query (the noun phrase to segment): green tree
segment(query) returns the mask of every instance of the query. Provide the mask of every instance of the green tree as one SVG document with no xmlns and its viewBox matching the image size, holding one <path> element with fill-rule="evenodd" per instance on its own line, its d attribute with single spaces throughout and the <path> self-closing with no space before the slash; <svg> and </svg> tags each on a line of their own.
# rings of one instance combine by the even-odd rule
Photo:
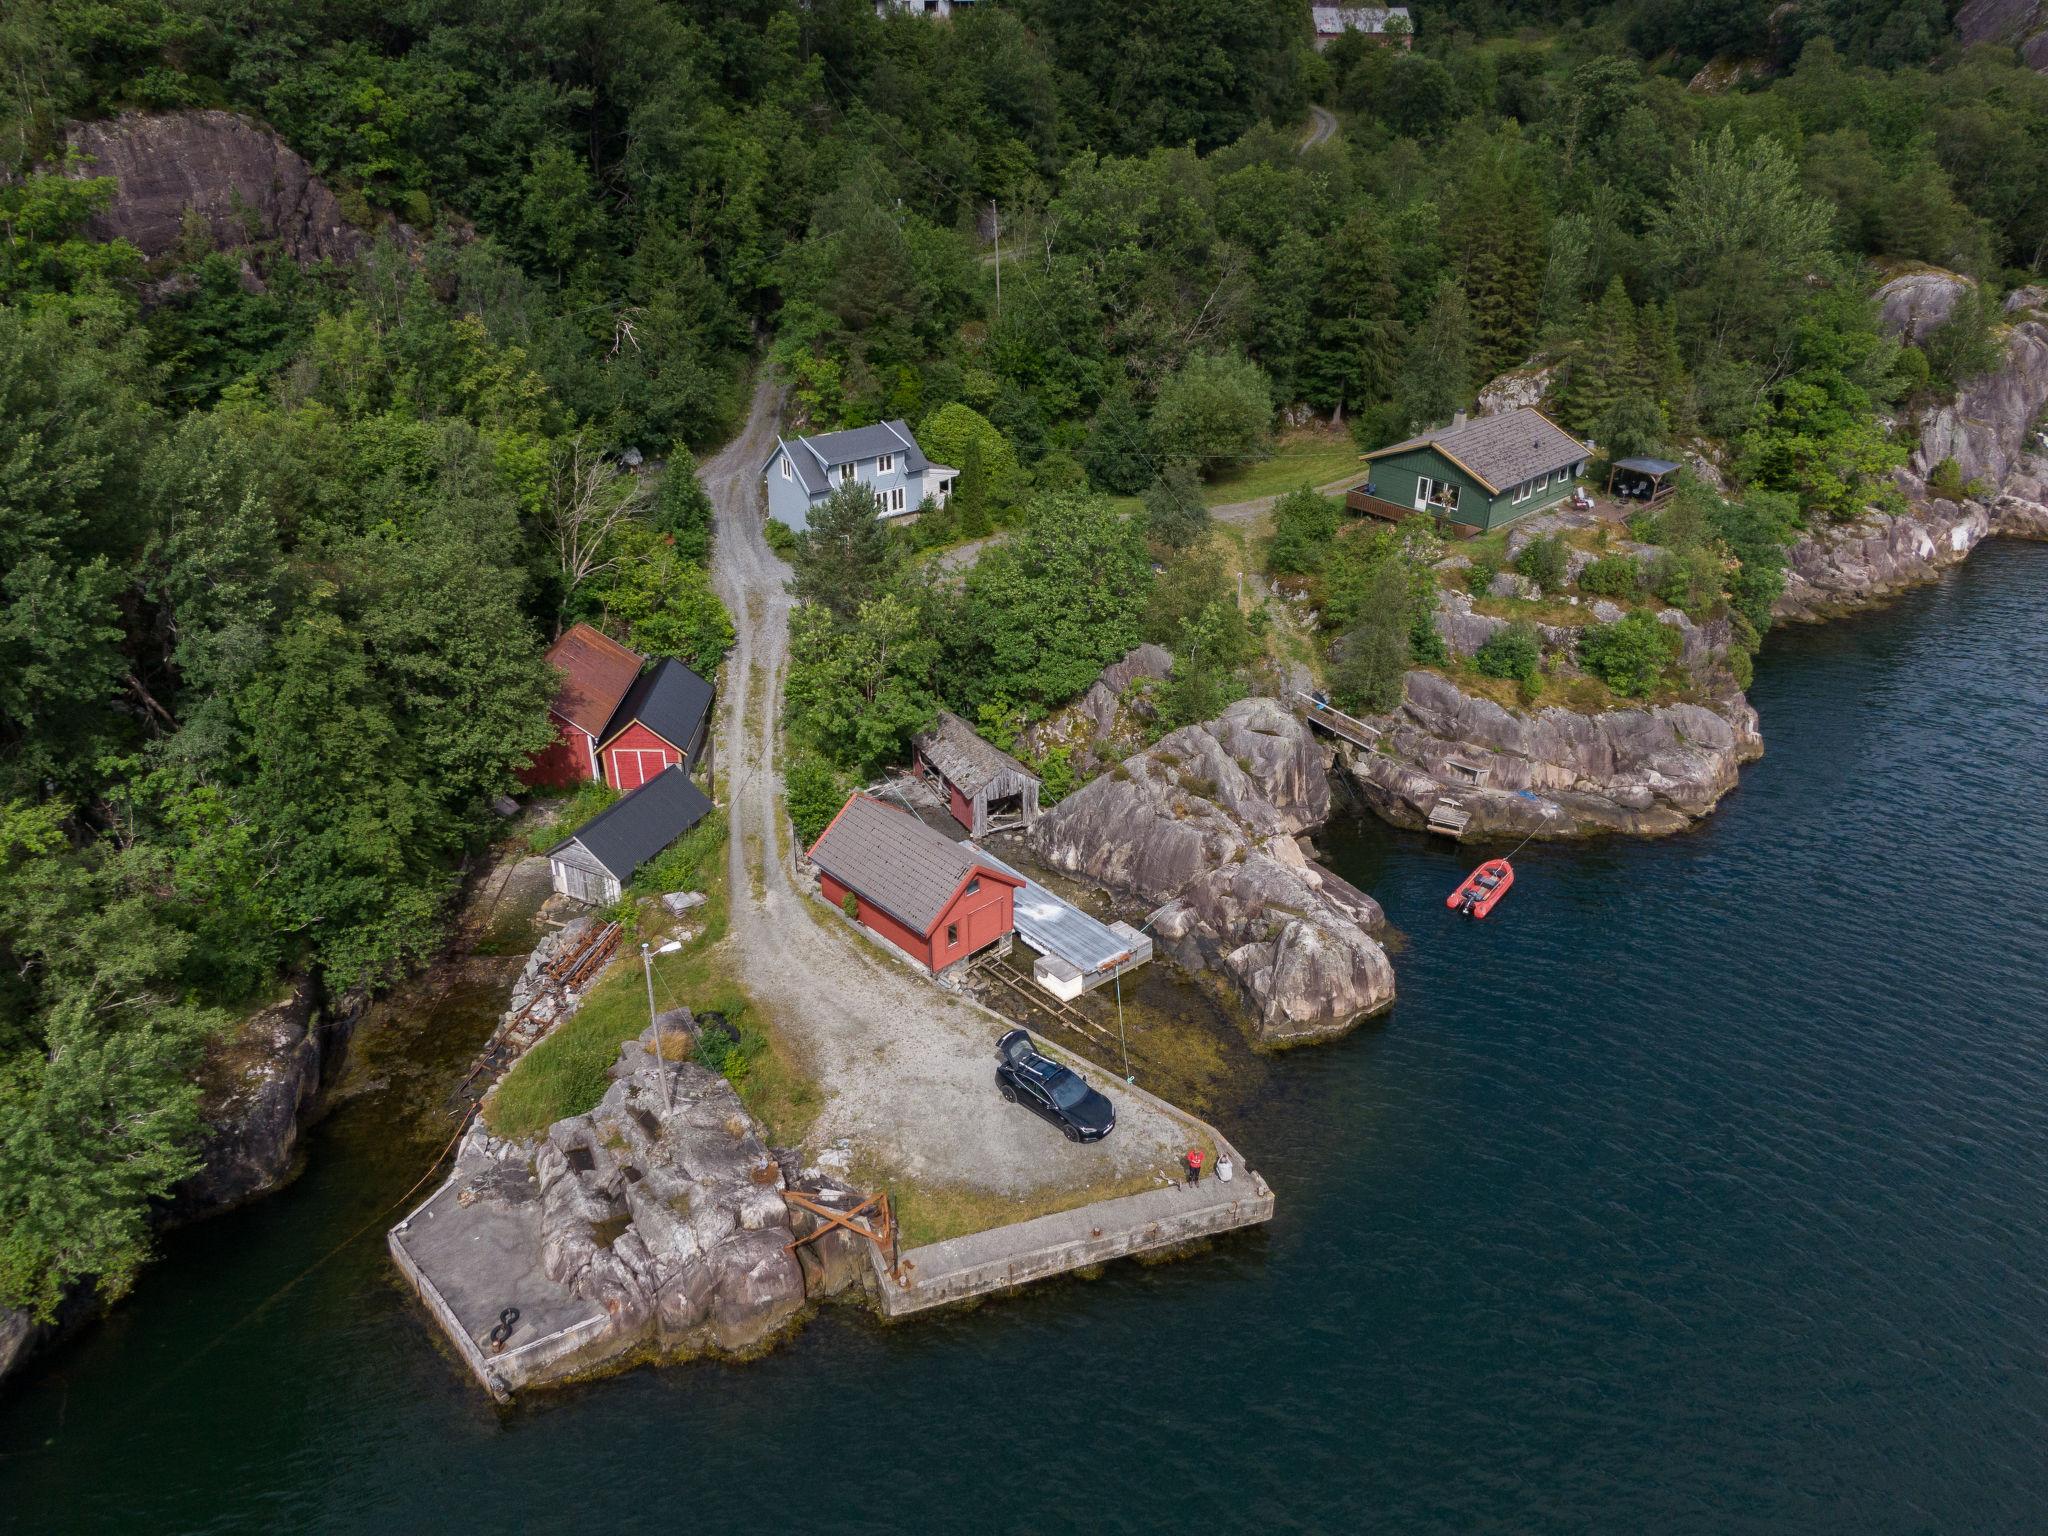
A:
<svg viewBox="0 0 2048 1536">
<path fill-rule="evenodd" d="M 707 565 L 710 558 L 714 517 L 713 506 L 698 477 L 695 459 L 685 447 L 672 448 L 647 520 L 654 532 L 671 541 L 677 557 L 690 564 Z"/>
<path fill-rule="evenodd" d="M 1270 382 L 1258 365 L 1238 355 L 1196 354 L 1162 385 L 1151 418 L 1152 435 L 1168 462 L 1186 461 L 1195 465 L 1204 476 L 1249 463 L 1269 453 L 1273 405 Z"/>
<path fill-rule="evenodd" d="M 850 623 L 838 623 L 823 605 L 806 604 L 792 613 L 787 698 L 792 729 L 834 766 L 866 776 L 902 759 L 912 736 L 932 725 L 938 706 L 933 684 L 941 647 L 925 606 L 903 591 L 889 589 L 863 602 Z"/>
<path fill-rule="evenodd" d="M 1017 505 L 1024 495 L 1026 479 L 1014 445 L 986 418 L 966 405 L 956 402 L 945 405 L 927 417 L 917 431 L 918 442 L 930 459 L 961 469 L 964 489 L 970 459 L 978 457 L 984 483 L 981 493 L 990 512 L 999 516 Z"/>
<path fill-rule="evenodd" d="M 1400 333 L 1394 310 L 1397 301 L 1392 252 L 1380 230 L 1381 220 L 1376 210 L 1360 207 L 1325 243 L 1322 271 L 1311 310 L 1310 341 L 1301 368 L 1300 397 L 1340 422 L 1346 410 L 1376 403 L 1391 394 L 1399 359 Z"/>
<path fill-rule="evenodd" d="M 1313 575 L 1321 570 L 1341 522 L 1340 504 L 1305 485 L 1281 498 L 1274 508 L 1274 533 L 1266 555 L 1266 569 L 1273 574 Z"/>
<path fill-rule="evenodd" d="M 1099 497 L 1045 496 L 1032 503 L 1025 522 L 1011 538 L 987 551 L 967 576 L 962 609 L 952 626 L 958 666 L 950 670 L 963 705 L 975 710 L 983 700 L 1000 696 L 1041 708 L 1056 707 L 1084 691 L 1103 668 L 1135 645 L 1152 575 L 1139 525 Z"/>
<path fill-rule="evenodd" d="M 1463 289 L 1447 277 L 1437 287 L 1422 325 L 1412 335 L 1396 391 L 1394 420 L 1387 438 L 1398 437 L 1449 421 L 1454 413 L 1465 408 L 1473 398 L 1475 359 L 1471 313 Z"/>
<path fill-rule="evenodd" d="M 1193 465 L 1177 461 L 1170 464 L 1147 488 L 1143 497 L 1147 529 L 1153 539 L 1170 550 L 1186 550 L 1203 539 L 1213 523 L 1203 496 L 1198 473 Z"/>
<path fill-rule="evenodd" d="M 1093 484 L 1101 490 L 1122 495 L 1137 494 L 1152 478 L 1154 460 L 1147 422 L 1127 387 L 1119 386 L 1107 394 L 1090 423 L 1081 459 Z"/>
<path fill-rule="evenodd" d="M 824 503 L 811 509 L 808 528 L 799 535 L 791 562 L 795 574 L 789 588 L 798 601 L 818 605 L 840 622 L 850 621 L 862 605 L 878 594 L 901 562 L 900 549 L 882 521 L 872 489 L 856 481 L 837 487 Z"/>
</svg>

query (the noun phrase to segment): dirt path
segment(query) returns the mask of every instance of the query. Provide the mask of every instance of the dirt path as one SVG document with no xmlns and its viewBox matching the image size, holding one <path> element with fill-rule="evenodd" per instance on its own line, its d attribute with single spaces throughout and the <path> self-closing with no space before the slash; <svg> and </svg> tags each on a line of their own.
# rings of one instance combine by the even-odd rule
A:
<svg viewBox="0 0 2048 1536">
<path fill-rule="evenodd" d="M 730 803 L 730 924 L 747 987 L 799 1051 L 830 1096 L 809 1138 L 811 1152 L 839 1146 L 892 1176 L 1019 1196 L 1061 1186 L 1079 1189 L 1123 1183 L 1169 1165 L 1187 1137 L 1179 1123 L 1094 1076 L 1118 1100 L 1119 1130 L 1105 1142 L 1085 1147 L 1067 1144 L 1051 1127 L 997 1097 L 994 1085 L 996 1023 L 859 938 L 800 888 L 788 860 L 780 792 L 777 724 L 788 652 L 788 567 L 765 545 L 758 505 L 759 472 L 774 443 L 776 394 L 766 382 L 757 391 L 741 436 L 702 464 L 701 476 L 716 509 L 714 578 L 738 633 L 723 700 L 725 784 Z"/>
<path fill-rule="evenodd" d="M 1291 491 L 1243 501 L 1217 505 L 1210 508 L 1211 516 L 1219 521 L 1229 523 L 1249 523 L 1255 521 Z M 1350 473 L 1338 480 L 1314 488 L 1320 495 L 1332 495 L 1344 491 L 1361 482 L 1362 471 Z"/>
<path fill-rule="evenodd" d="M 1335 115 L 1322 107 L 1312 104 L 1309 109 L 1312 119 L 1310 130 L 1298 146 L 1298 151 L 1305 151 L 1325 143 L 1337 133 L 1339 124 Z"/>
</svg>

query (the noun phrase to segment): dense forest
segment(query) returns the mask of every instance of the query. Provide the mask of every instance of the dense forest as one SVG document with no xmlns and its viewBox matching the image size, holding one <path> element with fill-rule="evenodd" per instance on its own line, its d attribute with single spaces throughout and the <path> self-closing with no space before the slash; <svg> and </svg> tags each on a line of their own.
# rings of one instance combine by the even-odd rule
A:
<svg viewBox="0 0 2048 1536">
<path fill-rule="evenodd" d="M 1552 409 L 1614 451 L 1704 443 L 1790 522 L 1855 512 L 1903 455 L 1882 422 L 1986 364 L 1993 294 L 2041 267 L 2048 244 L 2048 85 L 2001 50 L 1960 51 L 1935 0 L 1685 4 L 1420 5 L 1414 49 L 1309 45 L 1306 7 L 1281 0 L 1141 0 L 1113 11 L 1068 0 L 988 0 L 949 23 L 877 18 L 865 0 L 593 0 L 581 7 L 447 0 L 13 0 L 0 24 L 0 1302 L 46 1313 L 81 1281 L 118 1295 L 147 1251 L 150 1206 L 190 1169 L 199 1128 L 191 1068 L 208 1037 L 303 973 L 332 991 L 386 981 L 432 953 L 440 915 L 518 770 L 547 739 L 545 642 L 574 619 L 709 669 L 731 636 L 706 575 L 711 519 L 690 458 L 737 424 L 753 366 L 777 369 L 799 429 L 905 416 L 964 482 L 921 543 L 1012 530 L 961 584 L 943 582 L 849 497 L 800 552 L 791 691 L 796 813 L 888 757 L 943 698 L 1005 738 L 1146 635 L 1182 654 L 1165 718 L 1210 712 L 1259 639 L 1203 545 L 1200 482 L 1263 455 L 1285 411 L 1308 410 L 1375 446 L 1465 406 L 1490 375 L 1540 356 L 1557 367 Z M 375 248 L 346 268 L 214 247 L 203 228 L 156 261 L 85 233 L 113 188 L 63 157 L 74 118 L 221 106 L 269 124 L 328 181 Z M 1917 348 L 1882 339 L 1868 297 L 1879 271 L 1919 261 L 1975 276 L 1981 296 Z M 1367 553 L 1336 584 L 1393 665 L 1430 638 L 1413 569 Z M 1297 150 L 1311 100 L 1343 115 L 1335 140 Z M 1740 62 L 1732 89 L 1690 88 L 1714 59 Z"/>
</svg>

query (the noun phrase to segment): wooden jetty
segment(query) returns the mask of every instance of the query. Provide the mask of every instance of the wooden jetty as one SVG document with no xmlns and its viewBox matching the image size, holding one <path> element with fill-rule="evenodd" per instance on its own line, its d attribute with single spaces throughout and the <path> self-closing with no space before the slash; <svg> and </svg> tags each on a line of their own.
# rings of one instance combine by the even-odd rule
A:
<svg viewBox="0 0 2048 1536">
<path fill-rule="evenodd" d="M 1364 750 L 1374 750 L 1383 734 L 1381 730 L 1306 692 L 1297 690 L 1294 696 L 1294 707 L 1310 724 Z"/>
</svg>

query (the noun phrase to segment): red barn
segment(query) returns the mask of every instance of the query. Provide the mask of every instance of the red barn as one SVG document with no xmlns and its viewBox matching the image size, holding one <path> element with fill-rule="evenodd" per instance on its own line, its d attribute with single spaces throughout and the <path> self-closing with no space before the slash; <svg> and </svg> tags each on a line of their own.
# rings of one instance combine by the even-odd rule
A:
<svg viewBox="0 0 2048 1536">
<path fill-rule="evenodd" d="M 992 945 L 1006 942 L 1014 930 L 1014 896 L 1023 883 L 1018 875 L 985 861 L 973 848 L 952 841 L 912 816 L 865 795 L 854 794 L 808 853 L 827 899 L 842 907 L 850 894 L 856 902 L 859 923 L 935 974 Z"/>
<path fill-rule="evenodd" d="M 635 679 L 606 725 L 598 747 L 606 782 L 622 792 L 632 791 L 675 764 L 694 771 L 706 745 L 714 691 L 710 683 L 679 661 L 664 658 Z"/>
<path fill-rule="evenodd" d="M 587 625 L 578 623 L 558 638 L 545 659 L 561 674 L 562 684 L 549 710 L 558 736 L 520 777 L 532 787 L 561 788 L 603 778 L 598 747 L 618 708 L 638 678 L 642 657 Z"/>
</svg>

